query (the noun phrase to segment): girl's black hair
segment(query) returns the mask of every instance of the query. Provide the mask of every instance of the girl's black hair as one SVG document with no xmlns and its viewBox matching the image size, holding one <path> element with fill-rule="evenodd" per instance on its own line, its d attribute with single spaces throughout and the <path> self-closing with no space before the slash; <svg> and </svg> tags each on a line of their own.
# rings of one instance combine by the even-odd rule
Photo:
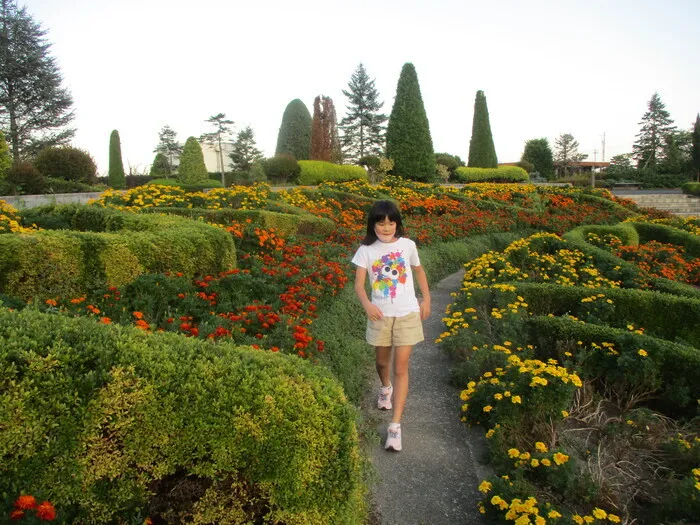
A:
<svg viewBox="0 0 700 525">
<path fill-rule="evenodd" d="M 396 203 L 388 200 L 379 200 L 374 203 L 368 214 L 366 235 L 361 244 L 369 246 L 378 240 L 375 231 L 375 224 L 387 218 L 391 221 L 396 223 L 396 237 L 403 237 L 404 231 L 400 210 Z"/>
</svg>

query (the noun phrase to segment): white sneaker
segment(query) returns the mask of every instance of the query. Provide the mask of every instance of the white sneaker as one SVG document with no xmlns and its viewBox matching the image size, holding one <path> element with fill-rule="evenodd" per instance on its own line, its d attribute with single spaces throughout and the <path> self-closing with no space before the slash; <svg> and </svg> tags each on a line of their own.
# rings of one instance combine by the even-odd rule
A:
<svg viewBox="0 0 700 525">
<path fill-rule="evenodd" d="M 381 387 L 379 393 L 377 404 L 378 408 L 384 410 L 392 410 L 392 404 L 391 397 L 393 393 L 393 386 L 391 385 L 388 387 Z"/>
<path fill-rule="evenodd" d="M 387 450 L 402 451 L 401 427 L 395 428 L 390 427 L 388 430 L 387 437 L 385 444 L 385 449 Z"/>
</svg>

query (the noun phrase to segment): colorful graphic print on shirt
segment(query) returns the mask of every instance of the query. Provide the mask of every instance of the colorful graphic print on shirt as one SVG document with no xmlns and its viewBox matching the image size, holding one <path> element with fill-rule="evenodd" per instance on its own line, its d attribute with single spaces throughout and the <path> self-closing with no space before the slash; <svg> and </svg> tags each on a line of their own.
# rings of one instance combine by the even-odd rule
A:
<svg viewBox="0 0 700 525">
<path fill-rule="evenodd" d="M 372 285 L 373 290 L 377 292 L 382 296 L 391 298 L 392 300 L 396 297 L 398 284 L 406 284 L 408 274 L 405 260 L 402 256 L 402 252 L 392 252 L 382 256 L 381 259 L 375 261 L 372 265 L 372 271 L 376 279 Z"/>
</svg>

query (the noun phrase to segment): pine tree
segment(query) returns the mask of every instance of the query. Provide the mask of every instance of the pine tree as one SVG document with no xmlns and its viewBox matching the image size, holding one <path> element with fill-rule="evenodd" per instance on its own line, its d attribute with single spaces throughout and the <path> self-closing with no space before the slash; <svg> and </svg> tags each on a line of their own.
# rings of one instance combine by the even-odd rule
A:
<svg viewBox="0 0 700 525">
<path fill-rule="evenodd" d="M 339 162 L 339 144 L 337 130 L 336 114 L 333 102 L 331 98 L 320 95 L 315 98 L 314 103 L 314 114 L 312 123 L 311 151 L 310 156 L 311 160 L 320 160 L 328 162 Z"/>
<path fill-rule="evenodd" d="M 428 120 L 423 103 L 415 67 L 411 63 L 407 63 L 403 67 L 398 82 L 395 100 L 389 120 L 386 133 L 387 151 L 387 157 L 391 158 L 394 162 L 393 174 L 404 178 L 422 181 L 428 181 L 434 179 L 436 174 L 436 165 L 435 158 Z"/>
<path fill-rule="evenodd" d="M 195 184 L 208 179 L 208 174 L 201 147 L 196 138 L 191 136 L 187 140 L 184 146 L 180 161 L 178 173 L 178 181 L 187 184 Z"/>
<path fill-rule="evenodd" d="M 159 143 L 153 151 L 156 153 L 162 153 L 167 158 L 168 164 L 168 172 L 165 174 L 166 178 L 173 173 L 173 165 L 174 159 L 182 154 L 183 147 L 178 143 L 176 138 L 177 134 L 170 126 L 165 125 L 158 134 L 159 136 Z"/>
<path fill-rule="evenodd" d="M 691 169 L 696 179 L 696 180 L 700 180 L 700 114 L 698 114 L 695 122 L 692 134 L 691 164 Z"/>
<path fill-rule="evenodd" d="M 339 127 L 342 132 L 341 145 L 344 157 L 356 163 L 362 158 L 369 155 L 379 156 L 384 152 L 387 115 L 378 113 L 383 106 L 383 102 L 378 102 L 379 94 L 375 87 L 375 81 L 370 79 L 362 63 L 361 62 L 351 77 L 347 90 L 343 90 L 343 94 L 349 99 L 349 103 L 346 107 L 347 113 L 340 123 Z"/>
<path fill-rule="evenodd" d="M 290 154 L 298 160 L 308 160 L 310 156 L 312 117 L 304 103 L 298 99 L 294 99 L 287 106 L 284 112 L 281 125 L 279 130 L 276 151 L 276 155 L 285 154 Z"/>
<path fill-rule="evenodd" d="M 158 152 L 155 157 L 150 170 L 150 175 L 157 177 L 165 176 L 167 179 L 167 176 L 170 172 L 170 164 L 164 153 Z"/>
<path fill-rule="evenodd" d="M 661 171 L 667 174 L 678 174 L 682 171 L 683 165 L 683 161 L 681 151 L 677 142 L 675 133 L 670 133 L 664 137 L 663 154 L 663 160 L 660 165 Z"/>
<path fill-rule="evenodd" d="M 659 166 L 660 161 L 663 157 L 663 149 L 665 138 L 668 134 L 674 131 L 675 127 L 669 113 L 662 102 L 658 93 L 654 93 L 648 104 L 648 109 L 639 123 L 641 127 L 640 131 L 637 135 L 638 139 L 633 146 L 633 156 L 637 162 L 638 169 L 648 169 L 655 173 Z"/>
<path fill-rule="evenodd" d="M 587 157 L 587 155 L 578 153 L 579 142 L 570 133 L 561 134 L 555 141 L 555 146 L 554 159 L 556 162 L 557 167 L 562 169 L 564 176 L 568 176 L 568 170 L 572 163 L 580 162 L 582 160 Z"/>
<path fill-rule="evenodd" d="M 553 154 L 548 142 L 548 138 L 540 138 L 526 141 L 523 154 L 520 161 L 525 161 L 531 163 L 534 167 L 534 171 L 538 173 L 543 177 L 550 179 L 554 177 Z"/>
<path fill-rule="evenodd" d="M 263 156 L 262 152 L 256 147 L 256 143 L 254 137 L 254 133 L 251 127 L 248 126 L 237 134 L 237 138 L 233 146 L 233 150 L 229 155 L 235 170 L 249 172 L 252 168 L 253 164 L 262 160 Z"/>
<path fill-rule="evenodd" d="M 6 138 L 14 161 L 32 157 L 44 148 L 67 144 L 74 137 L 75 129 L 67 127 L 74 118 L 72 97 L 67 89 L 61 87 L 62 77 L 54 58 L 49 53 L 51 45 L 45 40 L 46 31 L 26 12 L 26 7 L 18 8 L 15 0 L 0 0 L 0 128 L 6 131 Z"/>
<path fill-rule="evenodd" d="M 117 130 L 113 130 L 110 136 L 109 159 L 108 181 L 111 188 L 118 189 L 124 189 L 126 186 L 125 174 L 123 165 L 120 140 L 119 134 Z"/>
<path fill-rule="evenodd" d="M 210 117 L 206 121 L 214 126 L 215 131 L 201 135 L 200 141 L 213 146 L 217 154 L 217 163 L 221 178 L 222 187 L 226 185 L 225 179 L 226 165 L 225 167 L 222 142 L 229 139 L 231 131 L 230 125 L 234 124 L 234 121 L 227 119 L 225 113 L 220 113 Z"/>
<path fill-rule="evenodd" d="M 496 153 L 491 130 L 489 116 L 486 99 L 483 91 L 479 90 L 476 94 L 473 119 L 472 132 L 469 150 L 468 167 L 490 168 L 494 168 L 498 165 Z"/>
</svg>

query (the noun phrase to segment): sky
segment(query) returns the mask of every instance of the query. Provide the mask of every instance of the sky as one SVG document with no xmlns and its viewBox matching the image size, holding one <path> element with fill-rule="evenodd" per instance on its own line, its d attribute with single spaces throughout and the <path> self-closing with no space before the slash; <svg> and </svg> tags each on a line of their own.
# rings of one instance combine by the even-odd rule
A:
<svg viewBox="0 0 700 525">
<path fill-rule="evenodd" d="M 360 62 L 375 81 L 384 114 L 390 115 L 401 69 L 408 61 L 415 66 L 435 150 L 468 158 L 476 90 L 484 90 L 498 162 L 518 162 L 527 139 L 546 137 L 552 146 L 559 135 L 571 132 L 588 160 L 608 160 L 614 155 L 631 152 L 650 97 L 657 91 L 678 128 L 690 130 L 700 109 L 700 0 L 589 0 L 585 1 L 359 0 L 198 0 L 109 0 L 17 0 L 47 32 L 46 39 L 74 101 L 76 135 L 72 145 L 89 151 L 103 175 L 108 170 L 109 138 L 113 129 L 119 132 L 125 171 L 148 172 L 163 125 L 174 129 L 180 142 L 211 130 L 206 118 L 221 112 L 235 122 L 234 133 L 251 125 L 258 147 L 267 156 L 273 156 L 283 113 L 290 100 L 301 99 L 312 114 L 316 95 L 332 97 L 339 120 L 346 114 L 348 81 Z"/>
</svg>

